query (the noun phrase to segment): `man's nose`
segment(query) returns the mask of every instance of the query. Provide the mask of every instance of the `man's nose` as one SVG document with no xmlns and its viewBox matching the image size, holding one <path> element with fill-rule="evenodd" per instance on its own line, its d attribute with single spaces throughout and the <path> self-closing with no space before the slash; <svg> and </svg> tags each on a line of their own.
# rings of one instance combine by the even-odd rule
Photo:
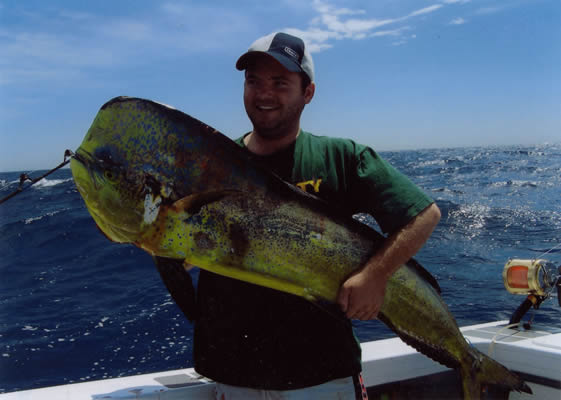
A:
<svg viewBox="0 0 561 400">
<path fill-rule="evenodd" d="M 268 99 L 273 97 L 274 95 L 273 85 L 269 84 L 264 84 L 260 85 L 256 92 L 256 95 L 258 99 Z"/>
</svg>

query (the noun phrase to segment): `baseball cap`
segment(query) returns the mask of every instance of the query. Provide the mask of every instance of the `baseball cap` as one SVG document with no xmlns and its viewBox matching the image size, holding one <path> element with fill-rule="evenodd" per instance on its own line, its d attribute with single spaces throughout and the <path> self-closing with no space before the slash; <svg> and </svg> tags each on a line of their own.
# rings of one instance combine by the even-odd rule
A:
<svg viewBox="0 0 561 400">
<path fill-rule="evenodd" d="M 241 71 L 246 69 L 253 57 L 257 54 L 266 54 L 274 58 L 289 71 L 294 72 L 305 72 L 312 82 L 314 79 L 314 70 L 313 61 L 304 41 L 296 36 L 281 32 L 275 32 L 258 39 L 251 45 L 247 52 L 242 55 L 237 61 L 236 68 Z"/>
</svg>

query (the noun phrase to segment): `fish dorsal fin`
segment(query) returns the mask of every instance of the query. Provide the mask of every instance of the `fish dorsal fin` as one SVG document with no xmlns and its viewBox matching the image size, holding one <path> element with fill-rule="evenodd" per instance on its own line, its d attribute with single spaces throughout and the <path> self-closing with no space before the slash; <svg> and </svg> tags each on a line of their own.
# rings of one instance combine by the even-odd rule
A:
<svg viewBox="0 0 561 400">
<path fill-rule="evenodd" d="M 440 295 L 441 293 L 441 289 L 435 277 L 419 263 L 415 259 L 411 258 L 407 263 L 413 270 L 417 272 L 419 276 L 429 283 Z"/>
<path fill-rule="evenodd" d="M 237 190 L 227 189 L 226 190 L 208 191 L 189 195 L 178 200 L 172 204 L 171 209 L 177 212 L 185 212 L 188 214 L 193 215 L 199 213 L 201 208 L 206 205 L 219 201 L 229 196 L 241 194 L 242 192 Z"/>
</svg>

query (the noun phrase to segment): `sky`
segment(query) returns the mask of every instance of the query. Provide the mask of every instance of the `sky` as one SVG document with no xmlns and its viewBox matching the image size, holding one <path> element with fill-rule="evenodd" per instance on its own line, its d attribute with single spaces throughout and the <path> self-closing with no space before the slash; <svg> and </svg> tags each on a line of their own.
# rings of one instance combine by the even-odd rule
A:
<svg viewBox="0 0 561 400">
<path fill-rule="evenodd" d="M 278 0 L 272 3 L 255 0 L 184 1 L 114 0 L 79 1 L 71 0 L 0 0 L 0 171 L 26 171 L 53 168 L 63 160 L 64 149 L 77 149 L 102 104 L 120 95 L 146 98 L 168 104 L 214 127 L 232 139 L 252 129 L 243 107 L 243 73 L 235 69 L 235 62 L 254 40 L 275 30 L 300 35 L 312 51 L 315 67 L 316 94 L 302 116 L 302 128 L 319 135 L 351 138 L 379 151 L 516 144 L 528 145 L 561 142 L 561 0 Z"/>
</svg>

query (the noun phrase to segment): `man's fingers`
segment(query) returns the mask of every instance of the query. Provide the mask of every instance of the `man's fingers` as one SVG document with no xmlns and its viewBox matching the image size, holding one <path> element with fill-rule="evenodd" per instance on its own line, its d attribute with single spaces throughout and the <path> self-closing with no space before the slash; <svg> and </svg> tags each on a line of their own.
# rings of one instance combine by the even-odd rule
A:
<svg viewBox="0 0 561 400">
<path fill-rule="evenodd" d="M 341 309 L 349 319 L 354 319 L 366 321 L 367 320 L 376 319 L 379 309 L 372 300 L 365 298 L 359 296 L 360 291 L 353 290 L 353 282 L 352 278 L 342 285 L 338 293 L 337 302 L 340 305 Z"/>
</svg>

